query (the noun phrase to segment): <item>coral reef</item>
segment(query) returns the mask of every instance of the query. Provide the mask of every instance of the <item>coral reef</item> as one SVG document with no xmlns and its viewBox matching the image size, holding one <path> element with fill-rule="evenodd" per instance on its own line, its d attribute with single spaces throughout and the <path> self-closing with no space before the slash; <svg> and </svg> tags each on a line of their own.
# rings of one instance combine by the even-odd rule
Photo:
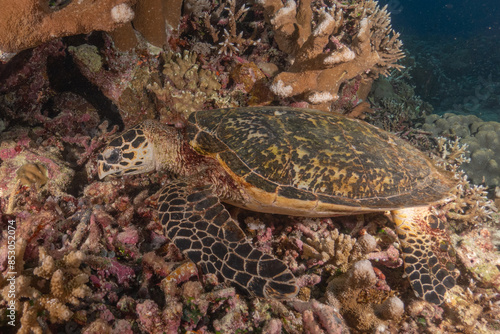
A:
<svg viewBox="0 0 500 334">
<path fill-rule="evenodd" d="M 417 128 L 431 109 L 416 96 L 409 72 L 420 65 L 418 61 L 400 63 L 410 68 L 375 81 L 369 98 L 367 93 L 374 78 L 400 66 L 394 62 L 402 56 L 398 35 L 391 31 L 388 14 L 373 1 L 260 1 L 251 5 L 238 1 L 115 1 L 58 3 L 38 16 L 40 25 L 28 26 L 39 31 L 29 36 L 18 33 L 16 43 L 2 44 L 15 31 L 5 27 L 0 35 L 0 50 L 15 52 L 51 39 L 57 39 L 18 53 L 9 63 L 0 64 L 0 284 L 0 332 L 163 333 L 234 333 L 238 332 L 291 333 L 402 332 L 492 333 L 500 327 L 498 212 L 493 203 L 486 198 L 486 187 L 471 185 L 459 168 L 460 164 L 475 183 L 482 183 L 484 169 L 488 185 L 496 185 L 491 160 L 496 161 L 498 126 L 465 116 L 429 116 L 424 129 Z M 389 218 L 381 213 L 326 219 L 291 217 L 250 212 L 229 207 L 257 249 L 277 255 L 294 271 L 300 291 L 297 299 L 282 302 L 242 296 L 212 275 L 203 275 L 165 238 L 156 213 L 159 188 L 170 181 L 169 174 L 159 173 L 96 182 L 96 157 L 101 147 L 119 127 L 128 126 L 152 117 L 179 126 L 192 110 L 276 103 L 304 107 L 316 106 L 364 118 L 436 154 L 440 164 L 457 175 L 456 199 L 435 209 L 450 222 L 461 275 L 457 287 L 440 307 L 415 298 L 403 273 L 399 244 Z M 11 281 L 9 227 L 15 226 L 16 307 L 9 311 Z M 89 10 L 62 28 L 59 24 L 79 9 Z M 59 38 L 68 34 L 86 33 L 97 28 L 110 32 Z M 124 4 L 114 10 L 121 23 L 111 20 L 111 7 Z M 98 6 L 105 8 L 100 15 L 87 18 Z M 60 28 L 47 35 L 49 21 Z M 35 2 L 26 0 L 17 5 L 22 9 Z M 7 324 L 15 313 L 15 328 Z M 488 163 L 474 162 L 474 154 Z M 482 102 L 494 105 L 490 95 Z M 10 15 L 17 20 L 23 10 Z M 0 17 L 11 14 L 12 5 Z"/>
<path fill-rule="evenodd" d="M 365 80 L 376 78 L 379 74 L 388 75 L 388 68 L 401 66 L 395 62 L 403 56 L 398 35 L 391 30 L 389 15 L 384 9 L 380 9 L 375 1 L 360 1 L 350 5 L 333 3 L 331 8 L 323 8 L 317 11 L 310 1 L 302 1 L 298 4 L 294 1 L 288 1 L 285 6 L 278 0 L 261 0 L 266 18 L 271 25 L 275 34 L 275 39 L 281 51 L 291 55 L 293 61 L 289 67 L 274 78 L 271 87 L 272 91 L 281 98 L 304 95 L 306 101 L 314 105 L 316 109 L 331 110 L 331 104 L 339 98 L 339 91 L 342 84 L 359 76 Z"/>
<path fill-rule="evenodd" d="M 3 53 L 11 53 L 32 47 L 59 37 L 87 33 L 97 30 L 110 31 L 131 20 L 135 15 L 130 6 L 135 2 L 126 0 L 112 0 L 93 2 L 81 1 L 83 2 L 73 1 L 59 9 L 58 5 L 51 7 L 49 3 L 43 4 L 38 1 L 28 0 L 23 0 L 14 4 L 7 4 L 3 7 L 0 19 L 0 60 Z"/>
<path fill-rule="evenodd" d="M 459 137 L 461 145 L 467 145 L 467 152 L 466 157 L 471 160 L 462 164 L 463 169 L 474 184 L 485 184 L 491 186 L 496 186 L 500 185 L 500 161 L 497 160 L 500 155 L 500 123 L 491 121 L 486 122 L 473 115 L 464 116 L 447 113 L 441 117 L 436 114 L 426 117 L 425 124 L 422 125 L 422 129 L 429 132 L 434 136 L 451 137 Z"/>
<path fill-rule="evenodd" d="M 197 54 L 184 51 L 183 54 L 175 54 L 170 52 L 163 54 L 163 61 L 164 65 L 162 73 L 165 79 L 161 88 L 156 82 L 148 87 L 151 91 L 155 93 L 158 99 L 163 102 L 163 106 L 166 110 L 160 109 L 160 118 L 167 121 L 172 119 L 172 115 L 187 117 L 192 112 L 198 110 L 205 109 L 209 106 L 227 106 L 219 96 L 219 92 L 221 85 L 215 73 L 209 70 L 203 69 L 197 61 Z"/>
</svg>

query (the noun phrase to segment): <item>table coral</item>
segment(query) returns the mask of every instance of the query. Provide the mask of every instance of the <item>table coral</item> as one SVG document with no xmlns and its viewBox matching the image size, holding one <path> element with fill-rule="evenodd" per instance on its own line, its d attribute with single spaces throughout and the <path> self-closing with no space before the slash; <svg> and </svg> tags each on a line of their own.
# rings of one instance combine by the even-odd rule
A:
<svg viewBox="0 0 500 334">
<path fill-rule="evenodd" d="M 311 1 L 302 1 L 298 4 L 294 1 L 288 1 L 284 6 L 280 0 L 260 0 L 267 20 L 271 24 L 280 50 L 292 56 L 292 64 L 274 78 L 270 89 L 281 98 L 304 95 L 306 100 L 318 109 L 330 110 L 331 104 L 339 98 L 339 90 L 342 84 L 358 76 L 375 78 L 380 74 L 388 75 L 388 68 L 401 66 L 395 62 L 403 56 L 399 35 L 391 31 L 389 15 L 385 9 L 380 9 L 375 1 L 357 1 L 350 5 L 344 5 L 333 3 L 332 7 L 319 9 L 315 6 L 311 6 Z"/>
<path fill-rule="evenodd" d="M 23 0 L 15 3 L 4 3 L 0 17 L 0 51 L 5 52 L 14 52 L 36 46 L 58 37 L 87 33 L 96 30 L 110 31 L 133 18 L 134 14 L 130 6 L 135 2 L 126 0 L 86 1 L 72 1 L 66 7 L 60 8 L 34 0 Z"/>
</svg>

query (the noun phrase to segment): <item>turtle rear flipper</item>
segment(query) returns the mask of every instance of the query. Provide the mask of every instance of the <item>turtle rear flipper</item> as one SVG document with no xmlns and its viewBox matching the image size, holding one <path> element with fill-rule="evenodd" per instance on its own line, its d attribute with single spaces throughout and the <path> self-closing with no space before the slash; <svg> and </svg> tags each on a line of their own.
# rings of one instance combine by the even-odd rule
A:
<svg viewBox="0 0 500 334">
<path fill-rule="evenodd" d="M 435 304 L 439 304 L 443 303 L 446 292 L 455 286 L 455 279 L 447 268 L 454 267 L 450 254 L 452 251 L 449 239 L 444 229 L 444 223 L 437 217 L 431 213 L 429 207 L 421 207 L 419 208 L 410 208 L 392 211 L 393 219 L 396 225 L 396 229 L 400 241 L 402 245 L 405 273 L 409 278 L 411 285 L 417 296 Z"/>
<path fill-rule="evenodd" d="M 294 297 L 298 291 L 293 274 L 281 260 L 257 250 L 245 239 L 245 235 L 212 191 L 211 186 L 196 187 L 182 181 L 178 181 L 170 184 L 163 188 L 159 200 L 159 215 L 165 234 L 191 261 L 200 266 L 205 273 L 215 274 L 221 279 L 227 280 L 242 292 L 261 297 L 282 299 Z"/>
</svg>

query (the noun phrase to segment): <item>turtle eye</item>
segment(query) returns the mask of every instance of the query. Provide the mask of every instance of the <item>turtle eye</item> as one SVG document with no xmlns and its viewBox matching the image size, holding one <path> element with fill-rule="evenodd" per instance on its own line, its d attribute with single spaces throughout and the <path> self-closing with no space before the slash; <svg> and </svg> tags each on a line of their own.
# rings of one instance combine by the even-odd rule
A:
<svg viewBox="0 0 500 334">
<path fill-rule="evenodd" d="M 106 151 L 105 155 L 105 159 L 108 164 L 115 164 L 119 162 L 121 158 L 121 150 L 117 148 L 116 148 L 107 153 Z"/>
</svg>

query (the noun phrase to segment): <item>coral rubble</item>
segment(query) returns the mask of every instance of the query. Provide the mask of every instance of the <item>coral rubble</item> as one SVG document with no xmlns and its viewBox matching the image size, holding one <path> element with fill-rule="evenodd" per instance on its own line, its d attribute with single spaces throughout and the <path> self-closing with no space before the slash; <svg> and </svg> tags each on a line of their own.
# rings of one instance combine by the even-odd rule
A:
<svg viewBox="0 0 500 334">
<path fill-rule="evenodd" d="M 391 297 L 382 291 L 376 289 L 376 284 L 378 280 L 377 276 L 369 260 L 363 260 L 355 263 L 349 271 L 344 276 L 331 280 L 327 288 L 327 299 L 330 304 L 338 305 L 347 322 L 352 326 L 362 331 L 374 331 L 381 327 L 385 327 L 384 320 L 396 320 L 400 318 L 404 311 L 404 303 L 397 297 Z M 374 294 L 379 294 L 379 298 L 385 299 L 384 303 L 376 303 L 377 297 L 371 297 L 372 301 L 362 294 L 366 291 L 374 288 Z M 359 301 L 365 298 L 368 300 L 362 302 Z"/>
</svg>

